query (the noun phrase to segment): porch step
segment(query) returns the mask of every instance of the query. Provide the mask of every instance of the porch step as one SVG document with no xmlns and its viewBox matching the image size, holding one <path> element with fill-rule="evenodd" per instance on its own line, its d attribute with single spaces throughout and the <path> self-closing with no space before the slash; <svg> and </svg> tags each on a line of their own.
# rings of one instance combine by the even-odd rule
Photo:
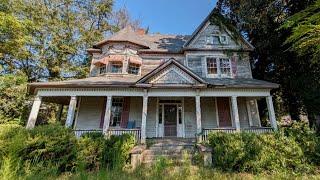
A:
<svg viewBox="0 0 320 180">
<path fill-rule="evenodd" d="M 145 150 L 142 153 L 142 163 L 147 164 L 151 164 L 155 162 L 159 159 L 163 158 L 177 162 L 181 162 L 187 159 L 185 158 L 187 157 L 191 157 L 195 149 L 195 145 L 192 139 L 192 141 L 183 139 L 158 139 L 154 140 L 151 140 L 147 143 L 149 143 L 149 147 Z"/>
</svg>

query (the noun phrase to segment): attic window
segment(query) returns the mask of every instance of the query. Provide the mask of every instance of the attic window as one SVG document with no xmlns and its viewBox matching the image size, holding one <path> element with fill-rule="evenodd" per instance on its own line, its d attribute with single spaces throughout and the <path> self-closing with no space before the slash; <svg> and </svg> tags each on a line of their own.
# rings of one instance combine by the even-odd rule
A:
<svg viewBox="0 0 320 180">
<path fill-rule="evenodd" d="M 122 62 L 111 62 L 109 63 L 108 72 L 113 73 L 122 73 Z"/>
<path fill-rule="evenodd" d="M 217 35 L 210 35 L 206 37 L 206 44 L 209 45 L 218 45 L 220 43 L 219 36 Z"/>
<path fill-rule="evenodd" d="M 128 72 L 129 74 L 133 74 L 138 75 L 140 70 L 140 65 L 138 64 L 133 63 L 129 63 Z"/>
</svg>

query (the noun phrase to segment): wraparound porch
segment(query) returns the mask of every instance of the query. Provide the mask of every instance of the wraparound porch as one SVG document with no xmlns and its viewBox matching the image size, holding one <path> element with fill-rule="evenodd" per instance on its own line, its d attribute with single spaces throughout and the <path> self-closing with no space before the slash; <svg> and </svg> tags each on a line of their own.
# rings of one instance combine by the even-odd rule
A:
<svg viewBox="0 0 320 180">
<path fill-rule="evenodd" d="M 69 99 L 69 108 L 66 123 L 66 127 L 73 127 L 77 135 L 81 135 L 81 133 L 95 131 L 101 132 L 107 135 L 119 135 L 125 133 L 133 133 L 143 144 L 146 138 L 165 137 L 165 129 L 170 128 L 169 123 L 165 127 L 165 122 L 168 118 L 176 122 L 176 126 L 172 125 L 176 130 L 176 136 L 181 137 L 195 137 L 196 134 L 202 134 L 202 140 L 206 140 L 206 134 L 210 131 L 218 131 L 237 132 L 242 131 L 259 132 L 269 132 L 273 129 L 277 129 L 274 113 L 272 101 L 269 90 L 261 89 L 218 89 L 216 88 L 208 89 L 123 89 L 117 88 L 109 89 L 105 88 L 101 89 L 39 89 L 31 111 L 27 127 L 30 128 L 34 127 L 41 102 L 60 98 L 61 97 Z M 271 128 L 262 128 L 260 120 L 256 121 L 249 112 L 250 107 L 248 107 L 248 102 L 253 102 L 259 98 L 266 98 Z M 135 117 L 136 124 L 133 126 L 128 124 L 124 125 L 114 123 L 113 115 L 113 100 L 119 98 L 131 98 L 130 108 L 127 113 L 121 114 L 120 120 L 124 116 L 128 116 L 128 122 L 130 122 L 130 116 Z M 93 109 L 98 107 L 94 105 L 101 103 L 100 112 L 93 113 L 82 111 L 82 105 L 86 98 L 98 98 L 101 102 L 95 101 L 88 107 Z M 223 108 L 218 109 L 217 104 L 219 98 L 227 98 L 229 103 L 225 105 L 229 111 L 222 112 Z M 86 123 L 94 116 L 100 117 L 95 123 L 99 125 L 92 128 Z M 225 117 L 229 113 L 230 122 L 220 121 L 221 117 Z M 167 100 L 174 100 L 173 104 Z M 166 115 L 166 111 L 173 113 Z M 176 105 L 176 109 L 174 106 L 168 106 L 171 104 Z M 181 104 L 181 113 L 178 105 Z M 173 114 L 177 115 L 172 119 Z M 136 108 L 133 111 L 131 107 Z"/>
</svg>

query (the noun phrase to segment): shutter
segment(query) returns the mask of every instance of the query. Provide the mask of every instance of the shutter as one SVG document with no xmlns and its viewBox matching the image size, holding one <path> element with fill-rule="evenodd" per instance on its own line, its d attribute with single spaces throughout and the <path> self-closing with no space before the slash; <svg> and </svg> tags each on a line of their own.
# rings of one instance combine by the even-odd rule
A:
<svg viewBox="0 0 320 180">
<path fill-rule="evenodd" d="M 104 119 L 106 107 L 106 103 L 107 99 L 105 96 L 104 100 L 104 104 L 103 102 L 101 117 L 100 122 L 100 126 L 98 127 L 103 128 L 104 123 Z"/>
<path fill-rule="evenodd" d="M 122 111 L 121 118 L 121 122 L 120 124 L 121 128 L 127 128 L 128 123 L 129 119 L 129 115 L 130 103 L 130 97 L 124 97 L 123 109 Z"/>
<path fill-rule="evenodd" d="M 237 76 L 237 57 L 236 56 L 232 56 L 231 61 L 232 76 L 235 77 Z"/>
</svg>

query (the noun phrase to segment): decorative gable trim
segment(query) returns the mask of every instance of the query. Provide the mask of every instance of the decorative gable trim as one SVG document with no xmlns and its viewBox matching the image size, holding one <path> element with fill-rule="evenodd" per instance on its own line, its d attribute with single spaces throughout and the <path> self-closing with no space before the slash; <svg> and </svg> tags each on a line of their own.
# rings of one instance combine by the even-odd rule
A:
<svg viewBox="0 0 320 180">
<path fill-rule="evenodd" d="M 204 80 L 185 66 L 173 59 L 170 59 L 170 60 L 162 64 L 136 82 L 136 84 L 206 84 L 206 81 Z"/>
</svg>

